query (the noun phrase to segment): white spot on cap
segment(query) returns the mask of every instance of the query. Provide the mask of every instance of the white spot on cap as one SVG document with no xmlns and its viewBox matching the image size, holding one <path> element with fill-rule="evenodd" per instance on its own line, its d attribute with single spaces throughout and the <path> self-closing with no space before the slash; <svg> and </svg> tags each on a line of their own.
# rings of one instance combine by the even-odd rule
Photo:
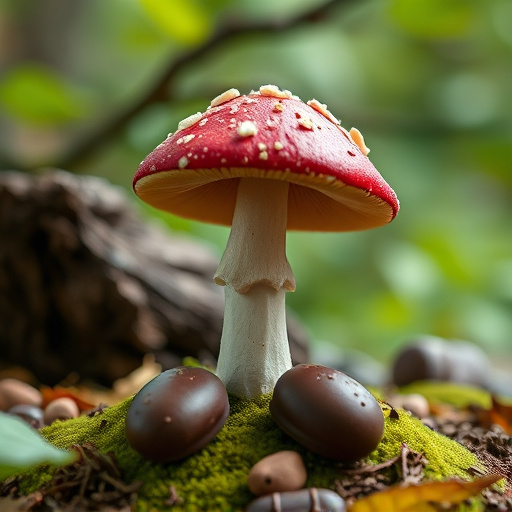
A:
<svg viewBox="0 0 512 512">
<path fill-rule="evenodd" d="M 283 144 L 279 141 L 275 141 L 277 142 L 274 142 L 274 149 L 278 151 L 282 150 L 284 148 Z"/>
<path fill-rule="evenodd" d="M 268 152 L 265 150 L 261 150 L 259 154 L 259 159 L 263 160 L 267 160 L 268 158 Z"/>
<path fill-rule="evenodd" d="M 312 99 L 307 102 L 308 105 L 328 119 L 332 122 L 338 125 L 340 124 L 340 121 L 336 118 L 334 117 L 332 113 L 328 110 L 326 105 L 321 103 L 315 99 Z"/>
<path fill-rule="evenodd" d="M 199 123 L 199 126 L 203 126 L 208 122 L 208 118 L 207 117 L 203 118 Z"/>
<path fill-rule="evenodd" d="M 279 98 L 284 98 L 288 99 L 292 97 L 291 91 L 281 91 L 278 87 L 274 85 L 268 84 L 269 85 L 264 85 L 259 88 L 259 91 L 262 96 L 267 96 Z"/>
<path fill-rule="evenodd" d="M 299 125 L 304 128 L 312 131 L 314 127 L 314 124 L 311 118 L 307 117 L 300 117 L 298 120 Z"/>
<path fill-rule="evenodd" d="M 366 146 L 363 135 L 361 133 L 358 129 L 354 127 L 350 129 L 349 133 L 350 137 L 354 143 L 358 146 L 362 153 L 366 156 L 370 151 L 370 149 Z"/>
<path fill-rule="evenodd" d="M 243 121 L 238 127 L 237 132 L 239 136 L 244 137 L 255 136 L 258 132 L 257 126 L 251 121 Z"/>
<path fill-rule="evenodd" d="M 257 145 L 257 146 L 260 151 L 264 151 L 267 150 L 267 145 L 265 143 L 259 142 Z"/>
<path fill-rule="evenodd" d="M 185 156 L 184 156 L 179 159 L 178 164 L 179 168 L 182 169 L 186 167 L 188 165 L 189 161 L 187 157 Z"/>
<path fill-rule="evenodd" d="M 201 112 L 197 112 L 197 113 L 190 116 L 186 118 L 179 122 L 177 131 L 179 131 L 187 128 L 194 125 L 195 124 L 201 120 L 203 114 Z"/>
<path fill-rule="evenodd" d="M 191 140 L 195 138 L 195 135 L 193 134 L 189 134 L 185 136 L 180 138 L 177 140 L 177 144 L 187 143 L 191 141 Z"/>
<path fill-rule="evenodd" d="M 219 95 L 211 101 L 210 107 L 214 107 L 222 104 L 235 98 L 240 96 L 240 92 L 236 89 L 232 88 L 228 90 Z"/>
</svg>

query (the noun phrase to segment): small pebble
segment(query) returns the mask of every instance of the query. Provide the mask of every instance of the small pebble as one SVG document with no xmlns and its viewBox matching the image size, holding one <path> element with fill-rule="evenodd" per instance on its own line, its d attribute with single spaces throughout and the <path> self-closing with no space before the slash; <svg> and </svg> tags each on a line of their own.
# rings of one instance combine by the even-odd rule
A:
<svg viewBox="0 0 512 512">
<path fill-rule="evenodd" d="M 51 401 L 46 407 L 44 411 L 44 420 L 46 425 L 50 425 L 57 420 L 67 420 L 78 417 L 80 415 L 80 411 L 75 401 L 68 397 L 62 397 Z"/>
<path fill-rule="evenodd" d="M 430 413 L 430 408 L 427 399 L 423 395 L 415 393 L 410 394 L 402 395 L 396 395 L 391 398 L 389 402 L 393 407 L 398 408 L 402 408 L 410 412 L 414 415 L 420 419 L 427 417 Z"/>
<path fill-rule="evenodd" d="M 274 453 L 265 457 L 256 463 L 251 469 L 248 476 L 248 485 L 251 492 L 258 496 L 275 492 L 295 491 L 300 489 L 305 485 L 307 478 L 307 472 L 302 458 L 299 453 L 291 450 Z"/>
<path fill-rule="evenodd" d="M 43 410 L 39 407 L 33 405 L 19 404 L 10 408 L 8 411 L 9 414 L 17 416 L 24 420 L 36 429 L 41 429 L 44 425 L 44 415 Z"/>
<path fill-rule="evenodd" d="M 0 410 L 7 411 L 16 405 L 24 404 L 40 407 L 43 401 L 42 395 L 39 390 L 24 382 L 11 378 L 0 380 Z"/>
<path fill-rule="evenodd" d="M 329 489 L 311 488 L 296 491 L 273 493 L 259 498 L 250 503 L 245 512 L 331 512 L 345 512 L 346 508 L 345 501 L 335 492 Z"/>
<path fill-rule="evenodd" d="M 411 340 L 395 358 L 392 369 L 392 379 L 394 384 L 400 387 L 419 380 L 429 380 L 448 381 L 485 387 L 488 383 L 492 374 L 491 364 L 485 352 L 478 346 L 470 342 L 459 340 L 448 340 L 433 336 L 425 336 Z"/>
</svg>

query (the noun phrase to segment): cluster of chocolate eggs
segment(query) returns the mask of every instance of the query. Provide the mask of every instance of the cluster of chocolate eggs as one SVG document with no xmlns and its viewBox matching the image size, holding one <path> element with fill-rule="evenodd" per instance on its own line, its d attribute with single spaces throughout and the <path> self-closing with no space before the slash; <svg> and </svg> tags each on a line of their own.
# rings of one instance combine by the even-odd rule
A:
<svg viewBox="0 0 512 512">
<path fill-rule="evenodd" d="M 81 412 L 77 402 L 70 397 L 65 396 L 56 398 L 46 403 L 40 390 L 25 382 L 14 378 L 5 378 L 0 381 L 0 411 L 20 417 L 36 429 L 52 424 L 55 420 L 68 420 L 79 416 Z"/>
<path fill-rule="evenodd" d="M 379 404 L 367 389 L 346 374 L 328 367 L 310 364 L 302 364 L 294 367 L 283 374 L 276 384 L 270 406 L 270 413 L 279 427 L 293 439 L 316 454 L 341 462 L 353 461 L 364 457 L 374 450 L 382 438 L 384 427 L 384 418 Z M 157 462 L 167 462 L 179 460 L 197 451 L 207 445 L 223 427 L 229 412 L 228 395 L 221 381 L 211 372 L 201 368 L 189 367 L 178 367 L 162 373 L 147 384 L 135 395 L 126 416 L 126 433 L 130 445 L 147 459 Z"/>
</svg>

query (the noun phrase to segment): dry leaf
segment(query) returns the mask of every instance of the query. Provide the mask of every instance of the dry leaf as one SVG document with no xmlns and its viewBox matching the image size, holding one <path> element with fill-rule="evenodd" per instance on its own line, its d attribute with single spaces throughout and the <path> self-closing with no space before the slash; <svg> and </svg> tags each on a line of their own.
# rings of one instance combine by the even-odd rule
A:
<svg viewBox="0 0 512 512">
<path fill-rule="evenodd" d="M 147 354 L 144 358 L 141 366 L 126 376 L 114 382 L 112 389 L 106 390 L 97 390 L 89 388 L 80 388 L 81 396 L 96 404 L 113 405 L 137 393 L 144 385 L 162 372 L 162 366 L 155 362 L 155 357 L 151 354 Z"/>
<path fill-rule="evenodd" d="M 56 399 L 64 397 L 73 399 L 81 411 L 86 411 L 95 407 L 95 404 L 90 403 L 83 395 L 80 390 L 70 387 L 63 387 L 59 386 L 53 387 L 48 387 L 44 386 L 40 388 L 43 398 L 43 408 L 50 402 Z"/>
<path fill-rule="evenodd" d="M 400 485 L 392 487 L 384 491 L 376 493 L 357 501 L 349 508 L 347 512 L 379 512 L 383 511 L 404 512 L 437 512 L 434 503 L 448 503 L 453 504 L 458 503 L 479 493 L 487 487 L 501 479 L 502 475 L 488 475 L 469 481 L 465 481 L 457 479 L 442 481 L 429 482 L 422 484 L 404 486 Z"/>
<path fill-rule="evenodd" d="M 144 358 L 141 366 L 126 376 L 114 382 L 112 389 L 106 390 L 94 389 L 86 386 L 76 387 L 66 387 L 62 386 L 50 387 L 43 386 L 40 390 L 43 396 L 43 405 L 47 404 L 51 401 L 63 397 L 68 397 L 74 400 L 81 411 L 89 411 L 101 404 L 112 405 L 136 393 L 148 382 L 161 373 L 162 369 L 161 365 L 155 362 L 155 357 L 151 354 L 147 354 Z"/>
<path fill-rule="evenodd" d="M 479 420 L 482 425 L 489 428 L 492 424 L 496 424 L 502 427 L 505 433 L 507 433 L 510 437 L 512 434 L 512 405 L 507 405 L 503 404 L 496 399 L 496 397 L 492 396 L 492 405 L 490 409 L 479 411 Z"/>
<path fill-rule="evenodd" d="M 161 365 L 155 362 L 155 358 L 152 354 L 148 354 L 144 357 L 142 365 L 127 376 L 114 382 L 113 389 L 117 397 L 126 398 L 138 392 L 143 386 L 162 372 L 162 368 Z"/>
</svg>

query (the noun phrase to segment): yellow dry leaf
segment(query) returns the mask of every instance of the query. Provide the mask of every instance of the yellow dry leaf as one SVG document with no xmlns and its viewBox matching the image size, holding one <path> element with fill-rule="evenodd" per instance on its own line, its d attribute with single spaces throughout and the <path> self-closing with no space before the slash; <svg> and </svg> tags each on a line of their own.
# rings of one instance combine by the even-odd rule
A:
<svg viewBox="0 0 512 512">
<path fill-rule="evenodd" d="M 480 423 L 485 427 L 489 427 L 494 424 L 500 425 L 509 436 L 512 435 L 512 405 L 503 403 L 494 396 L 491 397 L 492 402 L 491 407 L 485 410 L 481 410 L 478 415 Z"/>
<path fill-rule="evenodd" d="M 476 495 L 489 486 L 501 479 L 502 475 L 487 475 L 470 481 L 465 481 L 457 479 L 452 479 L 444 481 L 437 481 L 405 486 L 398 485 L 359 500 L 349 507 L 348 512 L 379 512 L 383 511 L 402 512 L 433 512 L 437 510 L 433 503 L 447 503 L 454 504 Z"/>
<path fill-rule="evenodd" d="M 115 381 L 112 389 L 105 391 L 86 388 L 79 389 L 80 395 L 83 399 L 88 401 L 97 405 L 101 403 L 108 405 L 113 405 L 138 392 L 144 385 L 162 372 L 162 368 L 160 364 L 156 363 L 154 356 L 151 354 L 146 354 L 143 359 L 142 365 L 138 368 L 126 376 Z"/>
</svg>

